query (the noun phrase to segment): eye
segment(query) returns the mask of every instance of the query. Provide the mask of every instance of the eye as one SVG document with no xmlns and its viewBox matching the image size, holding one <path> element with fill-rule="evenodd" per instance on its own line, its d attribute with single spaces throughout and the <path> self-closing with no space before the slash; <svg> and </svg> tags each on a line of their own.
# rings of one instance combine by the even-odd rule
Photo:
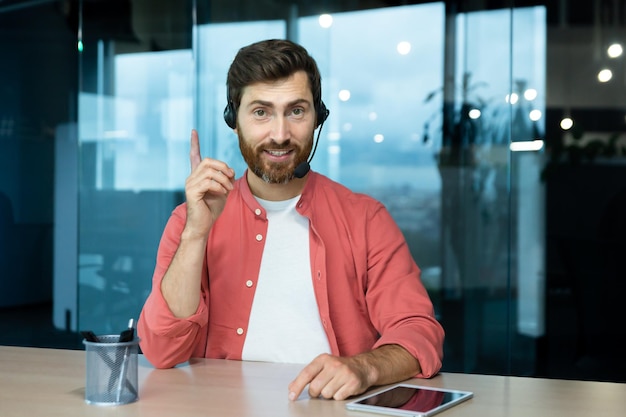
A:
<svg viewBox="0 0 626 417">
<path fill-rule="evenodd" d="M 303 116 L 304 114 L 304 109 L 300 108 L 295 108 L 292 110 L 292 114 L 295 116 Z"/>
<path fill-rule="evenodd" d="M 257 117 L 261 117 L 261 118 L 266 116 L 267 114 L 265 110 L 263 109 L 257 109 L 253 111 L 253 114 Z"/>
</svg>

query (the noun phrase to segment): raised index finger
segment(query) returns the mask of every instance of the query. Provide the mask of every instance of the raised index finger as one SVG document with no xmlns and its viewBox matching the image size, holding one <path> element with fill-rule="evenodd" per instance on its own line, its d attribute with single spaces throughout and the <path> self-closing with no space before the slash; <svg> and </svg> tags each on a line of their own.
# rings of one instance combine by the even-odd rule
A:
<svg viewBox="0 0 626 417">
<path fill-rule="evenodd" d="M 193 128 L 191 132 L 190 156 L 191 169 L 193 172 L 200 163 L 201 163 L 202 159 L 200 152 L 199 141 L 199 137 L 197 131 Z"/>
</svg>

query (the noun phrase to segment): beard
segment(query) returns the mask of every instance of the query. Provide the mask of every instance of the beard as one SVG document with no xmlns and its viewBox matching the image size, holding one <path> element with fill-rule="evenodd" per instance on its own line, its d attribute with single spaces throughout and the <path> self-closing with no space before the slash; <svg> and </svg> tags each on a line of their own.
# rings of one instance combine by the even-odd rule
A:
<svg viewBox="0 0 626 417">
<path fill-rule="evenodd" d="M 306 161 L 312 149 L 313 141 L 313 134 L 304 149 L 297 146 L 292 146 L 291 141 L 288 140 L 279 145 L 273 139 L 269 144 L 260 146 L 255 149 L 239 132 L 238 137 L 240 150 L 244 160 L 253 173 L 267 183 L 272 184 L 286 184 L 294 178 L 294 169 L 301 163 Z M 280 150 L 291 148 L 295 153 L 295 157 L 292 162 L 287 162 L 281 163 L 264 161 L 262 157 L 264 149 Z"/>
</svg>

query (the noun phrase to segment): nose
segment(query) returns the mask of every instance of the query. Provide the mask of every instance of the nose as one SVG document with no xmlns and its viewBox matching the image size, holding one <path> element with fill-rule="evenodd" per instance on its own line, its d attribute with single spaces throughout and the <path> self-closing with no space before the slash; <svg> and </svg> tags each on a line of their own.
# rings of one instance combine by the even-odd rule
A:
<svg viewBox="0 0 626 417">
<path fill-rule="evenodd" d="M 274 119 L 272 125 L 272 132 L 271 130 L 272 139 L 277 143 L 282 143 L 290 139 L 290 123 L 287 117 L 281 115 L 277 115 Z"/>
</svg>

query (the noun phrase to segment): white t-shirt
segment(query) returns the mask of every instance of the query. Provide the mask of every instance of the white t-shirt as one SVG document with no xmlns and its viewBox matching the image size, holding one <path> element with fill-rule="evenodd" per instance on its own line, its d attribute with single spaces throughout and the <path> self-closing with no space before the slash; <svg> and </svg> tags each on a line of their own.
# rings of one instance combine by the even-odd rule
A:
<svg viewBox="0 0 626 417">
<path fill-rule="evenodd" d="M 284 201 L 268 201 L 256 198 L 267 212 L 268 227 L 257 287 L 255 291 L 247 333 L 242 354 L 243 360 L 295 363 L 308 363 L 321 353 L 330 353 L 330 346 L 322 325 L 314 293 L 309 250 L 309 221 L 295 210 L 299 197 Z"/>
</svg>

